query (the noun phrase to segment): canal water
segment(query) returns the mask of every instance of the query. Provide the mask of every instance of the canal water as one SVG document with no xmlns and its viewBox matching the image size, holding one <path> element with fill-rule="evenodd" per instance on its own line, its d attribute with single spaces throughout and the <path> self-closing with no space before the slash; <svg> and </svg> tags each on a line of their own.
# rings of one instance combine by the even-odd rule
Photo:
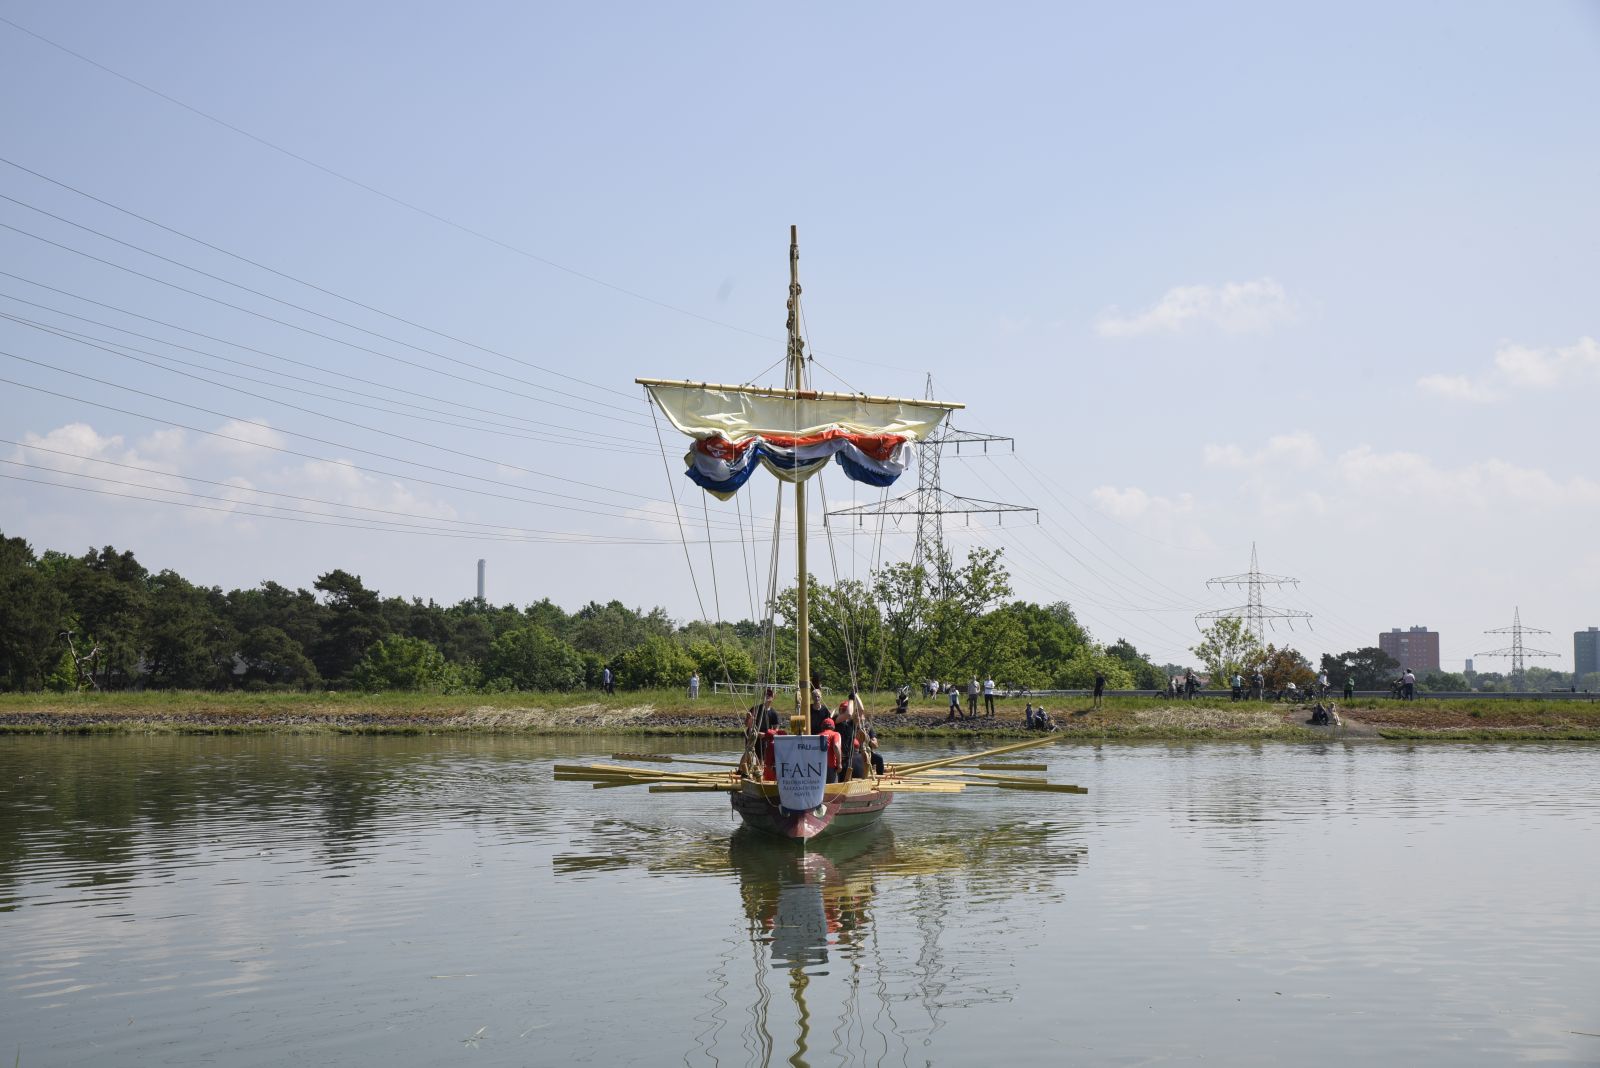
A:
<svg viewBox="0 0 1600 1068">
<path fill-rule="evenodd" d="M 1053 778 L 1089 787 L 1087 796 L 994 792 L 900 798 L 879 829 L 803 855 L 736 833 L 725 799 L 553 782 L 552 764 L 606 756 L 615 745 L 706 758 L 709 743 L 592 739 L 325 737 L 8 737 L 0 738 L 0 1063 L 23 1065 L 646 1065 L 1297 1064 L 1600 1064 L 1600 749 L 1578 745 L 1209 744 L 1064 746 L 1046 751 Z M 890 758 L 942 754 L 926 744 Z"/>
</svg>

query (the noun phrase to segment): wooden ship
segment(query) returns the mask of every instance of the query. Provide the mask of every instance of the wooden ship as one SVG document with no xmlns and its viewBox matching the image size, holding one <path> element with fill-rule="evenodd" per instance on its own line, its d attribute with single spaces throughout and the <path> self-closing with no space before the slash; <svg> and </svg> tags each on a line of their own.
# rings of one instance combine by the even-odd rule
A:
<svg viewBox="0 0 1600 1068">
<path fill-rule="evenodd" d="M 853 753 L 843 752 L 844 781 L 828 781 L 814 721 L 817 696 L 809 709 L 801 695 L 812 695 L 808 598 L 806 481 L 833 461 L 854 481 L 880 487 L 890 485 L 905 469 L 906 449 L 927 438 L 959 403 L 820 391 L 809 388 L 800 325 L 797 233 L 791 226 L 786 375 L 783 389 L 646 378 L 636 379 L 672 425 L 692 439 L 685 475 L 722 500 L 737 494 L 758 466 L 793 484 L 796 519 L 796 710 L 785 725 L 753 724 L 740 760 L 731 764 L 638 754 L 615 754 L 629 763 L 556 766 L 558 781 L 590 781 L 597 788 L 644 784 L 653 792 L 725 792 L 744 823 L 756 831 L 802 843 L 875 825 L 897 794 L 956 793 L 976 787 L 1082 793 L 1081 787 L 1053 783 L 1028 773 L 1046 770 L 1043 765 L 996 762 L 992 759 L 1053 742 L 1049 735 L 958 757 L 874 769 L 865 711 L 852 696 L 865 773 L 849 775 Z"/>
</svg>

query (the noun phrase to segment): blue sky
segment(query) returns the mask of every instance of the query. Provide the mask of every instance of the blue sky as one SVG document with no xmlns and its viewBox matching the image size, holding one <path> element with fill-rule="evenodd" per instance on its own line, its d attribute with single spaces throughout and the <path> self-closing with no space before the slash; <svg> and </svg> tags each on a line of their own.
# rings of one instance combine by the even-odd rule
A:
<svg viewBox="0 0 1600 1068">
<path fill-rule="evenodd" d="M 1600 233 L 1600 4 L 805 6 L 384 5 L 0 4 L 0 15 L 170 99 L 0 23 L 5 159 L 327 291 L 307 289 L 0 163 L 0 222 L 331 337 L 317 337 L 0 229 L 1 289 L 0 312 L 144 348 L 167 370 L 0 319 L 5 376 L 67 397 L 2 386 L 5 474 L 144 495 L 39 467 L 223 496 L 210 512 L 0 479 L 0 530 L 61 550 L 111 543 L 207 584 L 302 583 L 342 565 L 385 592 L 457 600 L 486 556 L 495 601 L 618 599 L 698 616 L 668 493 L 713 530 L 724 616 L 750 614 L 735 509 L 703 504 L 664 472 L 635 374 L 745 380 L 781 357 L 787 226 L 800 225 L 808 332 L 826 384 L 914 395 L 931 372 L 941 395 L 968 403 L 961 425 L 1017 437 L 1018 457 L 947 462 L 950 489 L 1040 507 L 1040 526 L 960 529 L 954 543 L 1006 547 L 1019 596 L 1072 602 L 1099 639 L 1126 637 L 1161 660 L 1185 660 L 1196 611 L 1233 603 L 1203 580 L 1244 570 L 1254 541 L 1264 569 L 1302 579 L 1278 601 L 1316 614 L 1312 633 L 1285 635 L 1310 655 L 1373 643 L 1380 629 L 1421 623 L 1442 631 L 1446 666 L 1501 643 L 1480 633 L 1521 614 L 1570 668 L 1572 630 L 1600 622 L 1600 488 L 1591 427 L 1600 393 L 1596 250 Z M 492 543 L 243 517 L 260 489 L 386 511 L 353 514 L 558 532 L 568 543 Z M 281 392 L 351 387 L 536 431 L 516 438 Z M 862 575 L 880 548 L 870 530 L 841 546 L 840 571 Z M 202 432 L 253 438 L 321 458 L 274 453 Z M 237 391 L 174 375 L 174 356 Z M 901 558 L 910 538 L 890 530 L 880 551 Z M 771 516 L 771 490 L 758 483 L 755 514 Z M 251 287 L 251 294 L 147 253 Z"/>
</svg>

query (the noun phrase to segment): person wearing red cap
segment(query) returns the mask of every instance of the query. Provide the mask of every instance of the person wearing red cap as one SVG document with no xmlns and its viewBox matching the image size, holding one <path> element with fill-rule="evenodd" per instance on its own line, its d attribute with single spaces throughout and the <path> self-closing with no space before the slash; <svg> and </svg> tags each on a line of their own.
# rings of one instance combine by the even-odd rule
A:
<svg viewBox="0 0 1600 1068">
<path fill-rule="evenodd" d="M 840 735 L 835 729 L 835 721 L 830 717 L 823 719 L 818 735 L 824 739 L 828 755 L 827 783 L 839 782 L 840 769 L 842 762 L 842 748 Z"/>
</svg>

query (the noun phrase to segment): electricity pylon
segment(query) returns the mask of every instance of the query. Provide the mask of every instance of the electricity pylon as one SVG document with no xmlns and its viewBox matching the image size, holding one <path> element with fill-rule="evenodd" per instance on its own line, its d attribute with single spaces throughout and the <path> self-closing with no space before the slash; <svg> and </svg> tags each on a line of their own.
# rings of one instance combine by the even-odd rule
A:
<svg viewBox="0 0 1600 1068">
<path fill-rule="evenodd" d="M 895 519 L 916 516 L 917 534 L 911 562 L 914 567 L 923 564 L 935 546 L 942 547 L 944 540 L 944 516 L 963 515 L 969 524 L 973 515 L 994 514 L 1003 525 L 1004 514 L 1032 512 L 1038 518 L 1037 508 L 961 496 L 947 491 L 941 485 L 941 455 L 944 448 L 952 447 L 959 453 L 962 446 L 980 446 L 986 453 L 990 444 L 1008 443 L 1014 452 L 1014 438 L 977 433 L 954 428 L 946 419 L 917 447 L 918 489 L 885 501 L 832 510 L 827 513 L 828 519 L 855 517 L 861 525 L 868 516 Z M 933 399 L 932 375 L 928 374 L 924 396 Z"/>
<path fill-rule="evenodd" d="M 1250 569 L 1247 573 L 1207 579 L 1207 587 L 1216 586 L 1225 588 L 1236 585 L 1246 587 L 1248 600 L 1245 605 L 1199 613 L 1195 618 L 1197 628 L 1203 629 L 1202 621 L 1230 618 L 1243 620 L 1245 627 L 1259 642 L 1263 642 L 1265 628 L 1285 619 L 1292 631 L 1295 620 L 1305 620 L 1309 629 L 1310 613 L 1263 604 L 1262 586 L 1298 585 L 1298 578 L 1265 574 L 1259 571 L 1256 547 L 1253 542 Z"/>
<path fill-rule="evenodd" d="M 1524 657 L 1554 657 L 1560 654 L 1540 650 L 1526 648 L 1523 643 L 1523 634 L 1550 634 L 1547 630 L 1522 625 L 1520 621 L 1520 607 L 1514 608 L 1514 620 L 1511 626 L 1484 631 L 1485 634 L 1509 634 L 1513 637 L 1511 645 L 1500 649 L 1478 653 L 1477 657 L 1509 658 L 1512 662 L 1511 678 L 1514 689 L 1522 691 L 1524 683 Z"/>
</svg>

